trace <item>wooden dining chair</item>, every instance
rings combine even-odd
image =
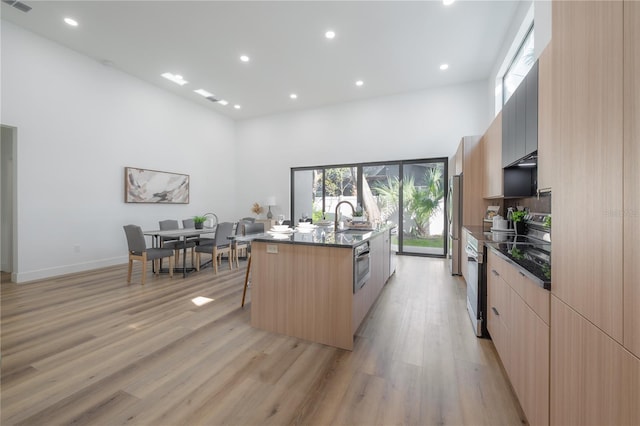
[[[247,258],[248,256],[247,269],[245,275],[245,279],[243,291],[243,295],[241,305],[242,308],[245,303],[246,293],[249,283],[249,278],[251,266],[251,244],[249,244],[247,250]],[[264,223],[253,223],[245,226],[245,235],[264,233]]]
[[[217,275],[219,262],[221,263],[221,258],[223,254],[227,254],[229,261],[229,266],[232,270],[232,262],[233,258],[232,253],[232,244],[229,238],[232,234],[233,230],[233,223],[229,222],[221,222],[217,227],[214,239],[214,243],[209,245],[199,245],[195,247],[196,257],[196,270],[200,270],[201,258],[201,253],[212,254],[212,262],[214,267],[214,271]]]
[[[154,268],[156,275],[159,273],[160,266],[159,259],[169,257],[169,275],[173,278],[174,260],[174,253],[172,248],[147,248],[145,239],[141,227],[134,225],[125,225],[124,229],[127,240],[129,253],[127,283],[131,283],[132,268],[134,260],[142,262],[142,277],[141,281],[144,286],[146,275],[146,269],[147,261],[154,261]]]

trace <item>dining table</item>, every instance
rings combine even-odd
[[[178,238],[183,244],[183,264],[182,268],[183,278],[185,278],[189,272],[196,270],[195,265],[192,265],[190,269],[186,267],[186,252],[187,250],[186,243],[189,238],[196,238],[208,234],[214,234],[217,228],[208,228],[206,227],[201,229],[191,228],[185,228],[174,230],[157,230],[143,231],[144,235],[152,237],[152,247],[161,247],[163,238]],[[181,268],[173,268],[177,270]]]

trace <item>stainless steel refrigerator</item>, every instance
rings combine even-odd
[[[460,241],[462,222],[462,175],[450,176],[449,182],[448,199],[448,233],[449,237],[448,246],[450,268],[452,275],[461,275],[461,245]]]

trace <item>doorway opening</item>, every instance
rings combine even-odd
[[[0,144],[0,221],[1,225],[0,232],[0,252],[1,282],[15,282],[16,267],[16,257],[15,253],[16,243],[16,202],[15,204],[17,183],[16,176],[17,128],[8,126],[1,125]]]

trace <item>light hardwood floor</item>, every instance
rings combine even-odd
[[[399,256],[397,273],[392,277],[357,334],[353,353],[251,328],[250,305],[240,309],[245,266],[231,271],[224,268],[216,277],[209,268],[186,278],[149,275],[146,285],[141,287],[139,267],[131,285],[126,284],[126,265],[23,285],[2,284],[2,325],[1,425],[33,425],[78,424],[208,425],[317,424],[510,425],[524,423],[522,412],[504,375],[491,341],[474,337],[465,308],[465,282],[449,275],[446,260]],[[198,307],[191,300],[201,295],[215,300]]]

